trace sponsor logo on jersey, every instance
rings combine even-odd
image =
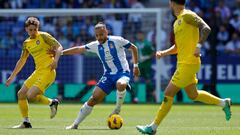
[[[38,41],[37,39],[36,44],[39,45],[40,43],[39,39]]]

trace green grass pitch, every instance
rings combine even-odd
[[[50,119],[49,116],[50,111],[48,106],[34,104],[30,104],[30,116],[33,129],[11,129],[11,127],[22,122],[17,104],[6,104],[0,103],[0,135],[136,135],[141,134],[136,130],[135,126],[139,124],[149,124],[153,119],[160,104],[150,105],[125,105],[123,106],[121,115],[124,120],[123,127],[119,130],[110,130],[107,126],[107,118],[115,106],[102,104],[95,106],[92,113],[87,117],[83,123],[81,123],[78,130],[64,130],[65,126],[71,124],[75,118],[80,108],[81,104],[60,104],[58,114],[54,119]],[[225,121],[224,114],[220,107],[204,105],[174,105],[168,115],[159,128],[157,134],[164,135],[240,135],[240,106],[234,105],[232,106],[233,116],[229,123]]]

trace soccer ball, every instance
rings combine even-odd
[[[110,116],[107,121],[108,123],[108,127],[111,129],[120,129],[121,128],[123,124],[123,120],[121,116],[117,114],[114,114]]]

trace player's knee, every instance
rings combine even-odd
[[[27,99],[32,102],[35,101],[36,96],[30,93],[27,93]]]
[[[20,90],[20,92],[19,90],[17,94],[18,98],[19,99],[25,99],[26,97],[26,93]]]
[[[96,96],[91,96],[88,102],[89,107],[90,106],[93,106],[99,103],[100,102],[99,98],[95,97]]]
[[[197,98],[198,94],[188,94],[188,96],[191,100],[195,100]]]
[[[126,83],[118,82],[117,83],[117,90],[122,91],[124,91],[126,89],[127,85]]]
[[[164,94],[166,96],[174,97],[175,95],[174,91],[165,91]]]

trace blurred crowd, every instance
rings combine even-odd
[[[145,29],[149,26],[144,25],[143,20],[148,20],[141,15],[143,14],[105,14],[107,15],[91,16],[83,16],[61,17],[50,17],[38,16],[41,22],[40,30],[48,32],[54,36],[62,44],[64,48],[67,48],[84,44],[94,39],[94,25],[99,21],[104,21],[107,25],[110,34],[123,36],[133,42],[137,40],[136,33],[142,31],[143,31],[147,40],[155,47],[156,45],[156,33],[155,26],[150,26],[154,28]],[[208,23],[212,29],[211,37],[205,44],[203,51],[205,55],[209,54],[212,45],[216,46],[217,51],[219,55],[229,54],[236,55],[240,55],[240,0],[189,0],[186,7],[194,11]],[[150,0],[100,0],[0,0],[0,8],[3,9],[50,8],[146,8],[146,1],[150,2]],[[18,57],[22,47],[22,43],[27,36],[23,26],[26,16],[10,17],[4,16],[0,16],[0,56],[14,56]],[[163,30],[161,33],[161,41],[166,42],[169,34],[167,30]]]
[[[122,1],[114,0],[0,0],[1,3],[0,8],[18,9],[35,8],[126,8],[130,6],[128,2],[132,0],[120,0]]]
[[[240,0],[190,0],[187,6],[190,9],[194,11],[206,21],[210,26],[212,30],[211,34],[211,38],[208,39],[208,42],[205,43],[205,52],[208,53],[212,47],[209,46],[213,45],[217,47],[216,48],[218,55],[228,54],[235,55],[237,54],[240,55]]]
[[[97,15],[91,16],[87,15],[77,16],[46,17],[42,16],[38,16],[41,23],[40,26],[40,31],[46,31],[52,35],[62,44],[64,48],[81,45],[95,39],[94,32],[94,25],[99,21],[104,21],[106,24],[110,35],[126,36],[131,39],[135,38],[134,33],[140,29],[141,27],[142,18],[141,14],[107,14],[105,15]],[[144,4],[139,0],[124,0],[120,1],[108,0],[43,0],[39,1],[27,0],[0,0],[1,4],[2,3],[0,8],[6,9],[39,8],[104,8],[144,8]],[[23,41],[28,37],[24,29],[24,22],[27,16],[21,15],[17,17],[5,16],[0,16],[0,56],[11,56],[18,57],[21,52],[22,45]]]

